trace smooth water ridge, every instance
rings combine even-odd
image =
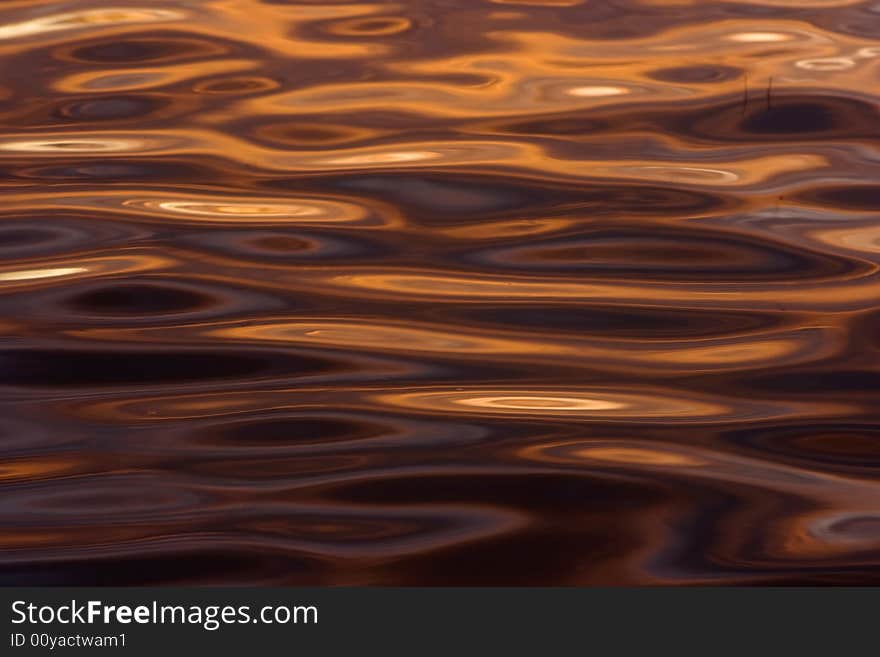
[[[141,2],[6,0],[0,11],[0,584],[609,585],[879,584],[880,558],[880,3],[845,0],[153,0]]]

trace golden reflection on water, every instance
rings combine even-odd
[[[880,8],[858,0],[625,0],[514,0],[371,2],[320,0],[168,0],[112,6],[96,1],[13,0],[0,6],[0,51],[9,74],[0,82],[0,264],[2,415],[0,583],[550,584],[873,583],[880,581],[880,432],[877,413],[880,276],[878,99]]]

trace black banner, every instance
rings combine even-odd
[[[1,654],[19,655],[75,652],[97,654],[108,651],[133,655],[180,654],[190,650],[239,655],[342,654],[353,651],[375,654],[469,654],[477,649],[535,654],[625,654],[643,652],[708,654],[735,648],[763,654],[771,641],[788,654],[795,649],[828,650],[870,649],[876,590],[865,588],[817,588],[669,589],[505,588],[483,589],[451,588],[7,588],[2,590],[5,635]]]

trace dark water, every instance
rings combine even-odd
[[[283,583],[290,584],[625,584],[880,583],[880,112],[880,3],[829,0],[589,0],[409,0],[397,2],[238,0],[114,3],[8,0],[0,6],[0,335],[0,583],[45,584]]]

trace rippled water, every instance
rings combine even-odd
[[[0,215],[0,455],[0,582],[40,584],[280,583],[293,584],[513,584],[880,583],[880,184],[880,113],[880,3],[839,0],[409,0],[384,4],[338,0],[190,0],[117,3],[8,0],[0,8]]]

